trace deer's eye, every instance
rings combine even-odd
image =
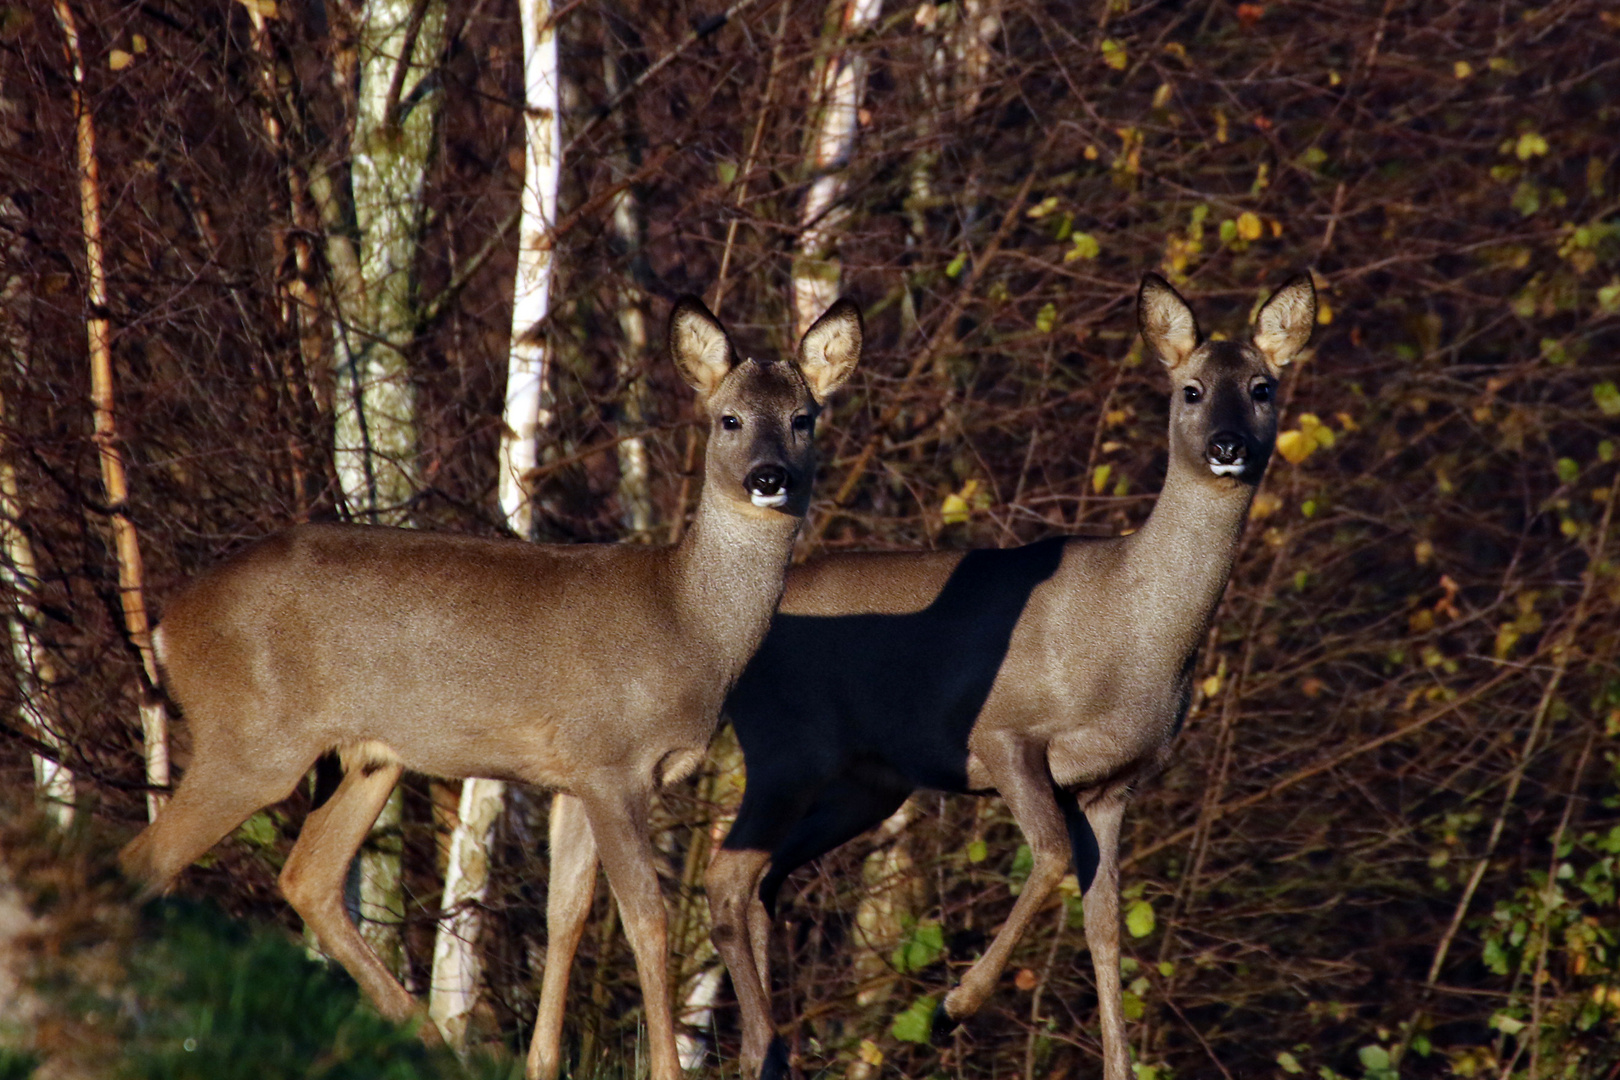
[[[800,414],[793,417],[791,423],[792,429],[797,432],[809,432],[814,426],[814,418],[808,414]]]
[[[727,414],[722,417],[721,422],[721,427],[725,430],[738,430],[742,428],[742,421],[736,415]]]
[[[1184,400],[1190,404],[1194,404],[1200,401],[1202,396],[1201,390],[1197,387],[1193,386],[1186,386],[1183,392]]]
[[[1273,396],[1273,388],[1267,383],[1259,383],[1254,386],[1251,391],[1252,400],[1257,403],[1267,403],[1271,401]]]

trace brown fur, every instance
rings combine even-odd
[[[1071,864],[1070,827],[1088,828],[1097,842],[1097,867],[1084,885],[1085,929],[1099,988],[1105,1080],[1128,1080],[1130,1065],[1120,998],[1117,836],[1129,791],[1161,767],[1189,702],[1192,664],[1226,584],[1247,513],[1276,437],[1276,415],[1270,396],[1279,369],[1306,343],[1315,320],[1315,299],[1308,277],[1289,283],[1262,310],[1253,345],[1200,341],[1191,311],[1166,283],[1150,275],[1140,297],[1143,336],[1165,361],[1173,384],[1168,472],[1160,498],[1144,527],[1130,536],[1104,540],[1069,539],[1055,573],[1032,590],[964,748],[967,789],[1001,794],[1028,839],[1035,859],[1031,875],[994,942],[944,1001],[944,1018],[951,1023],[976,1011],[992,991],[1014,947]],[[706,876],[716,942],[732,974],[743,1016],[743,1072],[758,1076],[772,1040],[766,942],[770,920],[758,892],[770,866],[771,851],[740,845],[719,850]],[[780,612],[791,615],[901,614],[923,611],[938,597],[963,555],[945,553],[833,555],[790,571]],[[1226,435],[1242,437],[1239,464],[1224,462],[1218,446]],[[1068,819],[1062,800],[1072,797],[1084,823]],[[773,667],[770,678],[792,687],[792,672]],[[903,761],[883,764],[903,776]]]
[[[349,771],[333,797],[309,817],[281,876],[288,899],[385,1014],[403,1018],[416,1004],[365,944],[342,910],[341,889],[348,865],[403,768],[451,778],[492,777],[550,788],[577,797],[623,912],[643,984],[655,1080],[674,1080],[678,1073],[668,999],[664,919],[646,827],[646,803],[656,786],[695,766],[711,738],[724,696],[766,631],[815,469],[810,425],[799,423],[851,372],[860,354],[860,321],[854,306],[841,301],[807,334],[797,364],[739,361],[723,329],[696,300],[685,300],[671,314],[671,353],[712,419],[700,508],[681,545],[666,549],[609,545],[558,547],[356,526],[301,526],[269,537],[199,577],[171,604],[158,635],[166,688],[185,711],[193,736],[192,763],[168,809],[122,852],[125,871],[154,893],[255,810],[286,796],[319,755],[338,748]],[[762,467],[785,476],[786,504],[762,509],[750,494]]]

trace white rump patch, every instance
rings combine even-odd
[[[753,504],[758,507],[765,508],[778,508],[784,506],[788,500],[788,496],[784,491],[773,495],[765,495],[754,491],[750,497]]]

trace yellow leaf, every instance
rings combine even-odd
[[[278,17],[278,12],[276,0],[238,0],[239,3],[251,13],[267,19],[272,19]]]
[[[1262,520],[1274,513],[1282,507],[1282,501],[1280,497],[1269,492],[1262,492],[1254,498],[1249,515],[1252,520]]]
[[[144,54],[147,49],[147,40],[142,34],[133,34],[131,40],[132,51],[136,54]]]
[[[884,1056],[875,1043],[869,1039],[864,1039],[860,1042],[857,1054],[860,1060],[874,1067],[881,1066],[884,1060]]]
[[[969,520],[970,512],[966,502],[959,494],[952,493],[946,496],[941,507],[942,520],[946,524],[952,524],[963,523]]]
[[[1260,217],[1252,212],[1246,211],[1240,215],[1237,221],[1237,228],[1239,236],[1244,240],[1253,241],[1261,238],[1263,227]]]
[[[1325,326],[1331,324],[1334,313],[1332,308],[1326,298],[1318,294],[1318,304],[1317,321],[1319,325]]]
[[[132,54],[121,49],[112,49],[108,55],[108,65],[111,70],[116,71],[122,70],[130,65],[134,58]]]
[[[1282,433],[1277,438],[1276,449],[1290,464],[1298,464],[1304,461],[1316,447],[1315,442],[1301,430],[1290,430]]]
[[[1466,61],[1456,61],[1453,66],[1453,72],[1455,77],[1459,80],[1464,80],[1470,77],[1473,72],[1472,65]]]
[[[1054,212],[1059,207],[1059,199],[1056,195],[1047,197],[1026,212],[1026,217],[1033,219],[1040,219]]]
[[[1210,675],[1203,680],[1201,688],[1206,698],[1213,698],[1220,692],[1222,681],[1219,675]]]
[[[1308,437],[1316,448],[1329,449],[1334,445],[1336,437],[1332,429],[1323,424],[1318,417],[1310,413],[1303,413],[1299,419],[1300,431]]]
[[[1545,138],[1537,132],[1525,132],[1519,136],[1514,148],[1517,157],[1522,161],[1527,161],[1534,157],[1547,154],[1550,146]]]
[[[1128,60],[1125,48],[1115,39],[1105,39],[1100,46],[1104,61],[1109,67],[1118,70],[1124,70],[1127,65]]]
[[[1092,477],[1092,486],[1095,494],[1101,494],[1105,489],[1113,467],[1107,463],[1097,466]]]

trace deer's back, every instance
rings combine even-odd
[[[265,539],[200,577],[168,606],[159,633],[166,685],[193,723],[260,724],[269,738],[304,738],[323,743],[382,741],[413,769],[444,775],[495,775],[541,782],[584,754],[603,764],[634,762],[653,750],[644,742],[651,720],[708,709],[711,722],[718,703],[683,699],[717,697],[673,663],[682,635],[666,588],[667,556],[663,550],[611,545],[558,547],[360,526],[301,526]],[[705,745],[712,723],[694,722],[690,739]],[[677,742],[688,735],[664,722],[663,731]]]

